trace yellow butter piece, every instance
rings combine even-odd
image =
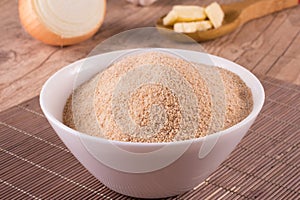
[[[173,30],[176,32],[180,33],[184,33],[183,23],[175,23],[173,27]]]
[[[197,23],[197,31],[204,31],[212,28],[213,27],[212,23],[208,20],[204,20],[206,21],[194,22]]]
[[[174,5],[172,11],[175,11],[177,15],[176,23],[177,22],[187,22],[203,20],[206,18],[205,10],[203,7],[197,6],[190,6],[180,5],[176,5],[175,7]]]
[[[214,2],[205,8],[205,12],[208,18],[211,22],[213,24],[214,28],[217,28],[221,26],[224,18],[224,13],[222,9],[218,3]]]
[[[167,26],[169,25],[173,25],[176,21],[178,17],[176,12],[173,10],[171,10],[163,19],[163,25]]]
[[[206,20],[205,21],[191,22],[185,22],[175,23],[173,28],[175,32],[184,33],[191,33],[199,31],[204,31],[209,29],[212,28],[212,25],[210,21]]]

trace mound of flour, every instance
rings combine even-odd
[[[70,96],[64,108],[63,119],[64,124],[79,131],[93,136],[104,137],[108,139],[131,142],[167,142],[184,140],[201,137],[231,127],[246,118],[252,110],[253,104],[252,95],[250,90],[239,76],[227,70],[217,67],[188,62],[185,60],[166,53],[156,52],[149,52],[127,56],[115,62],[104,71],[98,74],[74,90]]]

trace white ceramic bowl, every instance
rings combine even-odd
[[[193,188],[206,179],[228,156],[246,133],[259,113],[264,103],[264,91],[262,86],[258,79],[251,73],[243,67],[228,60],[215,56],[203,53],[192,51],[173,49],[167,50],[180,55],[190,61],[201,62],[205,64],[213,64],[225,68],[239,75],[242,79],[252,91],[254,104],[253,110],[248,117],[236,125],[225,130],[205,137],[186,141],[169,143],[133,143],[114,141],[94,137],[81,133],[66,126],[62,122],[62,114],[65,103],[73,88],[74,81],[82,65],[85,64],[86,71],[85,75],[80,77],[79,84],[87,80],[98,72],[106,68],[111,61],[131,50],[116,51],[95,56],[73,63],[56,72],[43,86],[40,96],[40,101],[41,107],[46,117],[55,131],[72,153],[88,171],[94,175],[98,180],[111,189],[119,193],[135,197],[146,198],[159,198],[171,196],[183,193]]]

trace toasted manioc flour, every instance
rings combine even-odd
[[[167,53],[157,52],[144,52],[122,58],[103,71],[75,89],[69,98],[64,108],[63,119],[64,124],[81,132],[94,136],[102,137],[113,140],[132,142],[169,142],[178,141],[201,137],[231,127],[246,118],[252,110],[253,104],[251,91],[238,75],[222,68],[193,63]]]

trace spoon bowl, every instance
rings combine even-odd
[[[223,11],[225,15],[224,20],[221,27],[214,29],[210,29],[205,31],[201,31],[190,33],[183,33],[186,35],[199,42],[203,42],[217,38],[227,34],[233,31],[245,23],[249,21],[272,13],[288,8],[298,5],[298,0],[246,0],[239,2],[225,5],[221,5]],[[173,30],[173,26],[167,26],[163,25],[163,20],[164,16],[159,18],[156,23],[156,27],[161,29],[162,28]],[[177,39],[174,36],[173,39]]]

